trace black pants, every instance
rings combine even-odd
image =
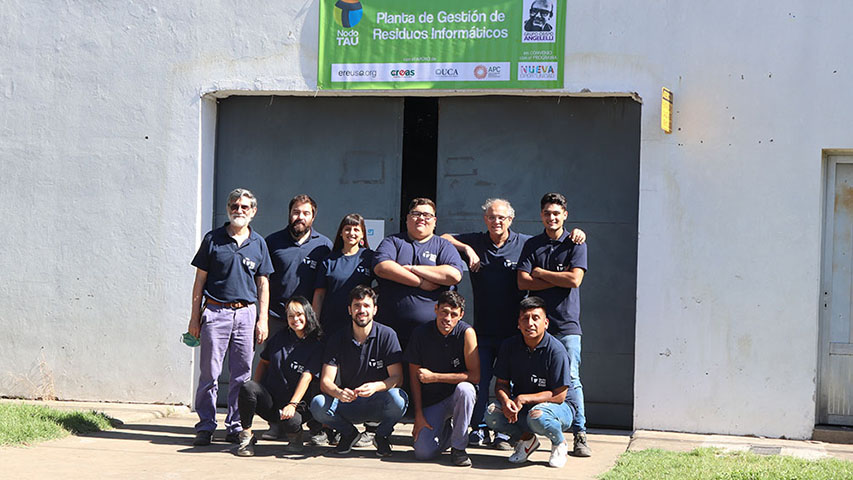
[[[254,415],[258,415],[271,424],[278,423],[281,430],[286,433],[295,433],[302,429],[302,424],[308,422],[312,417],[304,402],[299,404],[293,417],[286,420],[281,420],[279,411],[280,407],[276,405],[269,391],[262,385],[250,379],[243,384],[240,391],[238,404],[242,429],[251,429]]]

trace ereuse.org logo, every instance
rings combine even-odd
[[[518,68],[518,80],[557,80],[558,66],[556,62],[545,62],[543,63],[519,63]]]
[[[357,25],[360,21],[363,15],[362,5],[359,0],[338,0],[335,4],[334,15],[336,23],[340,26],[347,28],[351,28]]]

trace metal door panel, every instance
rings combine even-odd
[[[485,231],[480,207],[487,197],[503,197],[511,201],[516,211],[513,227],[517,232],[540,234],[539,201],[544,192],[555,191],[565,194],[569,202],[568,228],[578,226],[589,234],[589,270],[581,290],[581,322],[584,332],[582,369],[588,422],[600,425],[631,426],[633,403],[633,362],[636,301],[637,227],[639,184],[640,105],[631,99],[611,98],[454,97],[441,99],[439,113],[437,202],[439,219],[438,230],[444,232]],[[467,281],[463,280],[462,294],[471,295]]]
[[[823,308],[821,319],[821,362],[819,416],[819,422],[843,425],[853,425],[853,163],[850,157],[831,156],[828,162],[828,192],[826,208],[826,237],[828,241],[825,245],[824,258],[830,262],[824,265],[825,282]]]

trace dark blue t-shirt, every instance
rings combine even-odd
[[[268,276],[274,272],[266,244],[260,235],[251,230],[248,238],[238,247],[237,243],[227,232],[226,226],[212,230],[205,235],[197,252],[190,264],[208,273],[203,292],[205,296],[219,302],[227,303],[239,301],[253,303],[258,302],[256,276]]]
[[[325,288],[326,292],[323,303],[320,321],[327,335],[350,326],[352,321],[347,308],[349,304],[349,292],[358,285],[370,285],[373,278],[373,250],[362,248],[355,255],[346,256],[340,251],[332,252],[322,263],[317,273],[315,288]]]
[[[523,336],[519,334],[504,341],[500,347],[495,366],[494,373],[496,378],[511,381],[511,397],[523,394],[537,393],[547,390],[553,390],[570,384],[570,371],[568,355],[564,346],[550,334],[546,332],[539,344],[531,351],[524,342]]]
[[[365,383],[385,380],[388,376],[387,367],[402,361],[402,351],[397,337],[394,331],[388,327],[374,321],[370,332],[364,342],[360,345],[355,342],[351,328],[334,332],[328,339],[324,353],[323,362],[332,366],[337,366],[340,380],[339,387],[353,389]]]
[[[544,232],[528,240],[524,246],[518,265],[518,270],[530,273],[534,267],[539,267],[549,271],[562,272],[578,267],[587,270],[587,244],[576,245],[572,242],[568,231],[564,230],[562,236],[557,240],[551,240]],[[540,296],[546,303],[549,322],[549,332],[554,335],[581,335],[582,331],[579,323],[580,311],[580,297],[578,288],[572,288],[552,287],[541,291],[530,291],[531,295]]]
[[[442,335],[438,329],[435,321],[419,326],[413,331],[404,355],[404,360],[411,364],[416,364],[437,373],[458,373],[467,371],[465,360],[464,345],[465,332],[472,327],[461,320],[447,336]],[[426,407],[438,403],[453,394],[457,385],[448,383],[429,383],[421,385],[422,406]]]
[[[308,239],[301,246],[292,238],[289,227],[267,236],[266,240],[275,271],[270,277],[270,312],[281,319],[286,318],[285,305],[286,300],[295,295],[300,295],[311,301],[316,279],[316,272],[322,261],[327,257],[331,250],[332,244],[328,238],[312,229]]]
[[[495,246],[487,232],[478,233],[454,234],[454,238],[472,247],[481,260],[479,272],[469,272],[473,291],[475,328],[479,337],[494,337],[505,339],[517,333],[517,316],[519,302],[523,297],[524,292],[518,290],[517,277],[517,266],[524,244],[531,236],[524,234],[519,234],[510,230],[507,241],[499,248]]]
[[[260,357],[270,362],[269,366],[262,379],[261,383],[269,391],[273,398],[275,407],[279,409],[289,402],[300,378],[305,371],[311,372],[314,377],[318,377],[321,370],[323,346],[318,339],[301,339],[288,328],[280,331],[269,340]]]
[[[427,291],[377,277],[379,284],[378,320],[394,329],[402,341],[407,341],[413,329],[420,325],[435,320],[435,306],[439,295],[450,287],[441,287],[433,291]],[[447,240],[435,235],[423,243],[411,240],[405,231],[384,238],[377,248],[375,255],[375,264],[390,260],[402,265],[451,265],[462,273],[464,264],[456,249]]]

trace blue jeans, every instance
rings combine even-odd
[[[581,363],[581,335],[564,335],[555,337],[565,346],[568,353],[570,365],[570,384],[567,393],[566,402],[571,403],[576,412],[572,426],[573,433],[586,432],[584,399],[583,388],[579,376],[579,367]]]
[[[493,374],[494,365],[498,351],[503,339],[496,337],[483,336],[478,338],[478,348],[480,363],[480,379],[477,397],[472,414],[470,427],[473,429],[481,428],[486,426],[484,417],[490,394],[490,386]]]
[[[494,431],[508,434],[512,441],[518,440],[523,433],[532,433],[548,437],[554,446],[565,441],[563,431],[571,427],[575,412],[571,404],[565,402],[557,404],[545,402],[535,405],[529,409],[525,408],[519,413],[517,422],[511,424],[504,415],[500,403],[494,401],[487,409],[485,420],[488,426]]]
[[[415,457],[420,460],[432,459],[450,446],[459,449],[466,449],[468,442],[467,428],[469,424],[476,394],[474,386],[468,382],[462,382],[457,385],[454,393],[437,403],[422,409],[426,421],[432,428],[424,427],[420,432],[417,439],[413,444]]]
[[[238,408],[239,392],[244,382],[250,378],[254,341],[254,330],[256,319],[256,308],[254,304],[239,309],[235,309],[209,304],[204,307],[201,318],[200,347],[200,373],[199,382],[195,397],[195,408],[200,421],[195,425],[195,430],[213,432],[216,428],[216,403],[218,388],[218,378],[221,372],[226,351],[228,351],[230,378],[229,382],[228,405],[225,423],[227,433],[236,433],[242,430]]]
[[[385,438],[391,434],[395,425],[403,416],[406,410],[408,402],[408,395],[401,388],[393,388],[387,391],[378,392],[368,397],[359,397],[351,402],[342,402],[326,394],[320,394],[311,399],[310,410],[314,419],[344,434],[350,433],[355,429],[354,425],[368,421],[379,422],[375,433]]]

